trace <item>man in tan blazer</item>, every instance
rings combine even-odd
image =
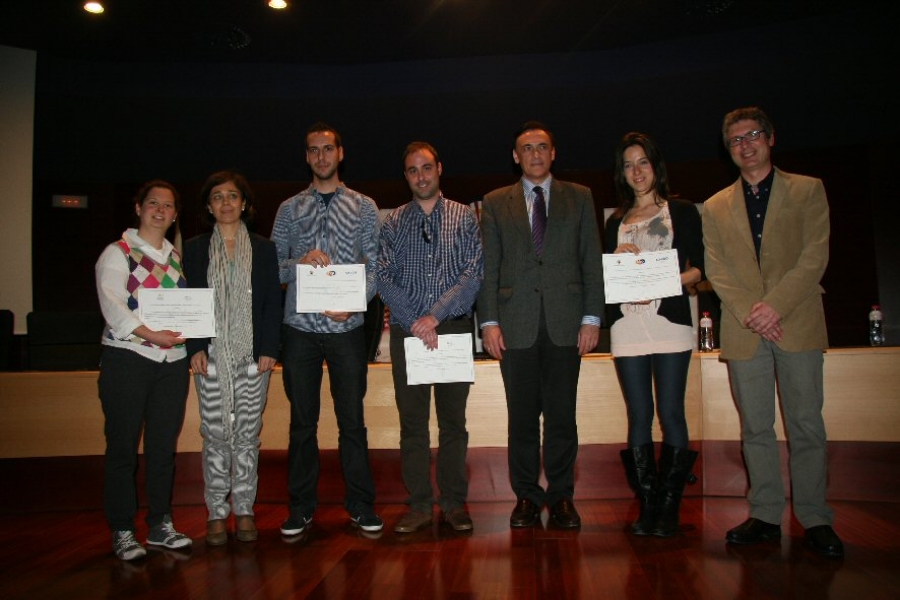
[[[827,340],[820,282],[828,262],[830,226],[828,205],[822,180],[784,172],[773,167],[770,150],[775,144],[774,128],[765,113],[755,106],[729,112],[722,123],[723,140],[740,172],[740,179],[706,201],[702,214],[707,276],[722,303],[721,332],[721,358],[728,361],[732,390],[741,416],[743,452],[750,481],[750,518],[727,533],[726,540],[734,544],[749,544],[780,538],[785,496],[781,475],[779,449],[774,431],[776,387],[777,382],[791,454],[790,461],[793,513],[806,531],[805,544],[822,555],[835,558],[843,557],[843,545],[831,526],[834,515],[826,503],[826,435],[823,417],[823,353]]]
[[[552,522],[562,528],[578,528],[581,522],[573,502],[575,461],[577,453],[576,399],[581,357],[597,345],[604,300],[599,232],[592,195],[587,187],[554,179],[549,172],[556,155],[552,133],[539,122],[524,123],[515,137],[513,159],[522,169],[522,178],[516,184],[490,192],[483,201],[481,220],[485,261],[484,279],[476,307],[482,324],[484,349],[500,363],[507,399],[509,426],[508,456],[511,484],[518,500],[510,519],[511,527],[529,527],[539,523],[543,504],[549,505]],[[543,463],[548,489],[541,487],[541,415],[543,419]]]

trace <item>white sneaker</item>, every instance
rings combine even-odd
[[[125,561],[132,561],[143,557],[147,554],[145,548],[136,540],[132,531],[128,530],[113,531],[113,550],[117,557]]]
[[[147,541],[148,545],[161,546],[171,549],[176,549],[191,546],[192,542],[191,538],[175,530],[169,515],[165,515],[162,522],[151,528],[148,533]]]

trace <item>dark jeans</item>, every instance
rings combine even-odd
[[[135,476],[138,464],[138,446],[143,432],[148,510],[145,520],[149,528],[159,524],[166,514],[171,514],[171,499],[174,479],[176,443],[183,424],[189,381],[188,358],[172,362],[156,362],[127,349],[103,346],[98,388],[105,421],[106,448],[104,478],[104,507],[110,530],[134,530],[134,519],[138,506]]]
[[[375,489],[368,458],[367,430],[365,426],[363,402],[367,387],[367,363],[364,331],[362,326],[345,333],[314,333],[306,332],[284,325],[282,359],[285,391],[291,405],[288,476],[289,505],[292,516],[312,517],[317,505],[317,486],[319,474],[319,453],[317,432],[321,401],[320,397],[323,374],[323,363],[327,361],[330,386],[339,433],[339,453],[346,490],[345,507],[352,514],[371,508],[375,497]]]
[[[414,385],[407,385],[404,339],[412,336],[397,325],[392,325],[390,332],[390,348],[395,396],[400,419],[401,431],[400,449],[403,480],[410,494],[409,503],[413,510],[430,513],[434,499],[431,477],[431,453],[429,425],[432,387],[434,391],[435,408],[439,430],[436,479],[440,495],[438,503],[444,512],[462,506],[466,501],[468,490],[466,463],[468,436],[466,428],[466,404],[471,384],[466,382]],[[472,333],[473,327],[470,317],[441,323],[437,329],[438,334]]]
[[[577,386],[580,372],[581,359],[576,346],[555,346],[549,337],[542,317],[536,342],[531,348],[505,350],[500,366],[506,392],[509,424],[508,458],[511,485],[518,499],[529,499],[540,506],[545,503],[551,505],[563,498],[574,499],[574,470],[578,448],[576,413]],[[546,493],[539,483],[541,467],[541,415],[543,415],[543,466],[548,485]]]
[[[615,357],[614,362],[627,407],[629,427],[628,440],[629,447],[638,447],[652,443],[652,426],[654,414],[654,404],[653,387],[655,382],[656,396],[656,410],[659,416],[664,443],[676,448],[688,448],[688,431],[685,416],[685,392],[692,351],[626,357]]]

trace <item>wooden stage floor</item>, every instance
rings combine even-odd
[[[739,498],[693,497],[685,499],[682,533],[671,539],[642,538],[626,533],[625,523],[634,517],[636,506],[629,500],[591,500],[577,503],[584,521],[581,531],[563,531],[546,524],[522,531],[508,528],[509,503],[473,502],[469,507],[476,527],[471,535],[460,535],[440,524],[413,534],[394,534],[391,527],[405,511],[403,504],[377,505],[387,525],[381,536],[364,534],[351,526],[341,506],[333,504],[321,506],[308,533],[288,541],[277,530],[286,513],[283,505],[258,504],[257,517],[261,532],[257,543],[241,543],[231,538],[226,546],[209,548],[204,541],[206,510],[200,506],[175,507],[176,525],[195,540],[190,552],[149,550],[148,558],[127,564],[113,557],[103,515],[99,510],[71,512],[66,510],[0,516],[0,597],[22,599],[90,598],[391,599],[594,599],[598,598],[728,600],[739,598],[894,599],[900,586],[898,503],[835,502],[836,526],[846,545],[846,559],[839,561],[822,558],[803,548],[801,528],[785,519],[783,540],[754,547],[734,547],[724,543],[724,532],[746,516],[746,504]],[[146,529],[139,525],[138,534],[142,540]]]

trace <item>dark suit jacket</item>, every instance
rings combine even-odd
[[[828,204],[822,180],[776,170],[765,219],[760,257],[758,263],[740,179],[706,201],[702,217],[707,276],[722,303],[721,328],[721,357],[725,359],[748,359],[754,356],[761,337],[742,325],[755,302],[763,301],[771,305],[781,316],[783,339],[776,344],[783,350],[794,352],[823,349],[828,345],[822,297],[824,291],[820,283],[828,262],[830,229]]]
[[[672,199],[668,201],[674,235],[673,240],[673,249],[677,250],[681,274],[686,271],[688,261],[691,267],[700,269],[702,279],[704,270],[704,256],[700,215],[693,203],[678,199]],[[673,323],[692,326],[692,319],[688,291],[682,286],[682,295],[662,299],[657,313]],[[605,232],[605,249],[607,253],[613,253],[618,245],[618,230],[623,217],[611,216],[606,223]],[[608,306],[609,327],[622,316],[620,303]]]
[[[251,233],[250,237],[253,256],[251,280],[252,292],[253,358],[258,362],[260,355],[278,358],[280,350],[280,334],[283,315],[282,296],[275,245],[272,241],[257,234]],[[207,277],[209,262],[209,249],[212,233],[208,232],[195,237],[184,243],[183,264],[188,287],[201,288],[209,287]],[[211,338],[187,339],[187,349],[189,358],[199,351],[208,351]]]
[[[496,190],[484,197],[481,218],[485,264],[484,279],[477,303],[479,322],[499,321],[507,348],[514,349],[528,348],[536,342],[542,300],[549,336],[554,344],[560,346],[576,346],[583,315],[603,317],[605,304],[603,287],[601,246],[593,199],[589,188],[553,178],[550,189],[548,219],[542,256],[538,257],[534,249],[522,182]]]

